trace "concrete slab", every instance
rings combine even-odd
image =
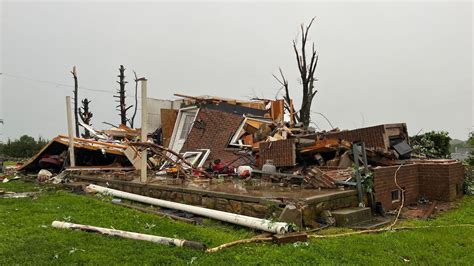
[[[278,218],[285,211],[285,207],[292,205],[296,207],[293,212],[286,211],[281,218],[286,219],[302,228],[316,226],[316,220],[324,210],[332,210],[356,206],[358,203],[356,190],[325,189],[307,189],[300,187],[282,187],[274,183],[266,184],[258,180],[247,182],[237,179],[215,180],[205,180],[155,179],[145,183],[121,180],[115,177],[76,175],[72,174],[70,177],[72,181],[84,183],[91,183],[104,186],[123,191],[156,198],[193,205],[260,218]]]

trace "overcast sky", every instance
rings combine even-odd
[[[271,76],[281,67],[289,80],[291,93],[296,102],[300,101],[300,86],[291,41],[297,35],[299,24],[317,17],[309,38],[316,43],[320,56],[317,72],[317,95],[313,104],[313,111],[324,113],[336,127],[346,129],[387,123],[406,122],[410,133],[415,135],[418,131],[447,130],[453,138],[465,139],[473,125],[472,40],[472,2],[392,2],[372,3],[368,2],[260,3],[111,3],[9,2],[1,1],[1,37],[0,116],[5,122],[0,128],[4,140],[25,134],[50,138],[67,132],[64,97],[71,93],[73,82],[70,72],[73,65],[77,65],[81,99],[86,97],[92,100],[93,126],[99,129],[106,128],[103,121],[119,124],[119,118],[112,95],[118,86],[116,82],[119,64],[127,67],[128,91],[133,92],[133,70],[149,79],[149,97],[168,99],[175,93],[194,95],[213,95],[246,99],[253,96],[274,98],[279,86]],[[322,129],[331,129],[321,116],[314,114],[313,121]]]

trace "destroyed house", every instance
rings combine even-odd
[[[322,215],[327,211],[332,212],[337,217],[347,212],[354,213],[364,221],[370,221],[378,205],[383,210],[393,210],[402,205],[402,195],[406,204],[415,204],[421,200],[452,201],[461,196],[464,170],[460,161],[416,159],[409,144],[407,128],[405,123],[385,124],[350,130],[321,132],[303,127],[295,122],[285,100],[252,100],[248,101],[208,96],[189,96],[176,94],[180,100],[166,100],[148,99],[147,135],[141,136],[141,129],[133,129],[123,125],[100,131],[89,127],[92,137],[88,139],[60,136],[52,140],[45,148],[23,165],[20,170],[35,172],[44,169],[57,173],[65,170],[72,182],[92,183],[137,194],[260,218],[271,217],[303,227],[318,227],[323,223],[328,223]],[[67,164],[69,139],[71,139],[77,164],[73,167]],[[346,218],[336,218],[336,225],[348,225],[340,222]],[[290,113],[290,121],[285,121],[285,111]],[[138,171],[144,172],[144,178],[138,176]],[[153,174],[148,174],[142,169],[150,169]]]
[[[225,102],[216,103],[210,102],[197,105],[193,105],[181,108],[178,112],[175,124],[168,147],[172,150],[183,154],[210,150],[208,161],[219,159],[224,163],[230,165],[253,164],[251,157],[245,155],[245,153],[241,153],[239,148],[231,145],[233,136],[242,126],[243,121],[248,117],[258,117],[263,119],[267,111],[262,109],[257,109]]]

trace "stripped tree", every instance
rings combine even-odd
[[[73,92],[74,96],[74,107],[75,125],[75,133],[76,137],[79,137],[79,129],[78,110],[78,82],[76,70],[76,66],[73,66],[73,70],[71,72],[72,76],[73,74],[74,84],[74,88]]]
[[[117,90],[118,95],[114,95],[115,98],[118,98],[118,101],[115,101],[119,103],[120,104],[116,106],[120,116],[121,120],[120,124],[122,125],[126,125],[128,120],[126,114],[128,109],[129,109],[134,106],[133,105],[126,107],[126,101],[125,103],[126,96],[126,92],[125,88],[125,84],[129,82],[125,81],[125,77],[124,73],[125,69],[123,65],[120,65],[119,72],[120,74],[118,75],[119,79],[120,80],[116,82],[120,85],[118,92]]]
[[[308,128],[310,122],[312,101],[317,92],[314,87],[314,82],[318,80],[315,77],[315,72],[318,61],[318,54],[315,48],[315,42],[312,43],[312,49],[310,55],[306,51],[309,31],[315,19],[313,16],[308,26],[305,27],[302,23],[300,27],[301,33],[301,45],[298,49],[298,37],[293,40],[293,47],[297,62],[303,94],[302,97],[301,108],[298,112],[294,112],[289,94],[288,82],[285,78],[281,69],[279,69],[280,73],[280,79],[275,75],[272,76],[282,85],[285,90],[285,94],[284,98],[287,106],[285,107],[293,117],[292,116],[293,122],[297,120],[303,123],[303,128]]]
[[[279,67],[280,78],[275,75],[272,76],[282,85],[282,86],[278,92],[277,95],[278,95],[282,88],[283,89],[285,90],[285,94],[283,98],[285,102],[285,108],[288,112],[290,115],[291,120],[293,123],[297,123],[300,119],[297,113],[295,112],[292,100],[290,97],[289,90],[288,82],[283,73],[282,69],[280,68]]]
[[[79,115],[82,121],[85,125],[91,126],[91,119],[93,116],[93,115],[89,110],[89,105],[91,102],[86,98],[82,100],[82,106],[80,110]],[[90,133],[88,129],[86,127],[85,129],[85,133],[83,134],[82,135],[83,138],[90,138]]]
[[[135,99],[134,112],[129,122],[130,122],[130,127],[133,128],[134,126],[134,120],[137,112],[138,102],[138,94],[137,96],[138,90],[138,84],[139,80],[135,71],[132,72],[134,72],[135,80]]]
[[[308,128],[310,122],[311,108],[312,102],[317,91],[314,87],[314,82],[318,80],[315,77],[315,72],[318,61],[318,54],[315,48],[315,42],[312,43],[312,49],[310,55],[308,56],[306,49],[309,31],[315,19],[314,16],[306,28],[302,23],[300,27],[301,31],[301,45],[298,50],[297,43],[297,39],[293,40],[293,46],[297,61],[298,68],[300,75],[302,85],[303,93],[302,98],[301,109],[299,112],[300,116],[300,120],[303,124],[303,128]]]

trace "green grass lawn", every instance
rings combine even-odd
[[[17,162],[13,161],[5,161],[4,164],[4,166],[12,166],[17,164]]]
[[[17,199],[0,199],[0,265],[23,264],[192,264],[210,265],[215,264],[392,264],[461,264],[472,265],[474,261],[474,228],[434,228],[392,232],[327,239],[313,239],[308,243],[298,243],[279,246],[271,244],[248,244],[225,249],[219,252],[210,254],[190,249],[165,246],[143,241],[139,241],[106,236],[91,233],[52,228],[50,223],[54,220],[65,220],[78,223],[178,238],[203,242],[210,247],[216,246],[230,241],[251,237],[259,233],[243,228],[208,220],[202,225],[197,226],[171,220],[150,214],[146,214],[109,203],[110,198],[88,195],[79,195],[19,181],[14,181],[0,185],[0,189],[9,191],[43,191],[38,197]],[[474,197],[465,196],[458,207],[430,221],[404,220],[402,225],[445,225],[461,223],[474,223]],[[324,234],[339,232],[341,229],[325,229]]]

